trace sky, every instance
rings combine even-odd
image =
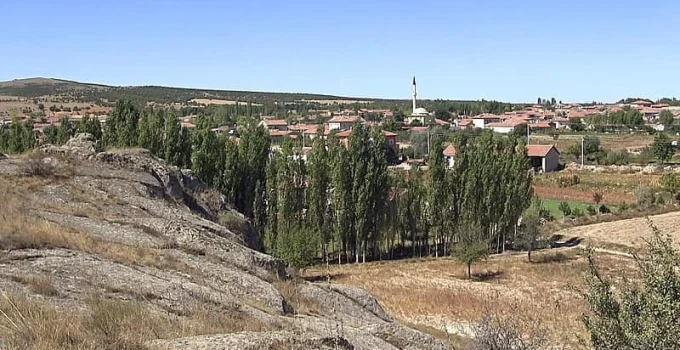
[[[39,76],[112,85],[150,85],[239,90],[323,93],[344,96],[410,99],[412,76],[417,76],[419,97],[431,99],[492,99],[513,102],[529,102],[541,97],[574,102],[587,101],[614,102],[624,97],[680,97],[680,1],[523,0],[412,0],[306,0],[191,0],[108,0],[86,1],[64,0],[0,0],[0,23],[3,33],[0,43],[0,81]]]

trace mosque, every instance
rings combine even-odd
[[[413,80],[413,102],[412,111],[411,115],[407,118],[408,124],[412,124],[413,122],[418,121],[421,125],[425,125],[427,118],[431,116],[431,115],[426,109],[421,107],[419,109],[417,106],[417,94],[416,79],[414,75]]]

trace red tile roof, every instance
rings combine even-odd
[[[284,136],[291,135],[292,133],[291,131],[285,130],[269,130],[269,135],[272,136]]]
[[[456,154],[456,149],[454,145],[450,145],[446,147],[443,152],[444,156],[455,156]]]
[[[263,121],[265,125],[270,126],[286,126],[288,125],[286,121],[282,119],[271,119],[269,120],[265,120]]]
[[[516,119],[510,119],[502,122],[492,123],[487,124],[487,127],[515,127],[522,124],[526,124],[526,120]]]
[[[527,155],[531,157],[544,157],[548,154],[551,149],[555,148],[556,152],[558,150],[552,145],[527,145],[526,147],[527,151]]]

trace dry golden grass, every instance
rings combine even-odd
[[[653,135],[634,134],[597,134],[596,136],[600,138],[601,145],[604,149],[611,150],[625,150],[629,148],[640,148],[652,145],[654,137]],[[566,152],[570,146],[578,144],[581,142],[581,135],[560,135],[558,139],[555,141],[551,135],[543,135],[537,134],[531,136],[531,142],[539,144],[554,144],[562,152]]]
[[[486,262],[473,265],[473,272],[478,276],[473,282],[466,279],[464,265],[448,258],[355,264],[331,267],[331,274],[335,282],[364,287],[374,295],[390,314],[407,322],[441,330],[460,328],[477,321],[488,311],[503,315],[511,314],[521,310],[524,314],[519,316],[541,320],[555,339],[566,340],[573,344],[577,341],[576,336],[585,332],[580,319],[584,308],[580,295],[573,289],[584,284],[585,260],[577,250],[566,250],[560,253],[567,257],[556,259],[550,257],[555,251],[537,252],[533,254],[534,260],[559,261],[551,263],[528,263],[524,254],[493,257]],[[616,256],[601,256],[604,273],[616,272],[620,276],[620,271],[627,269],[631,263],[630,259]],[[326,273],[324,267],[309,269],[306,277],[317,277]]]
[[[51,278],[47,276],[35,275],[29,275],[27,276],[14,276],[10,278],[15,281],[27,285],[32,292],[38,294],[49,296],[55,296],[60,295],[58,291],[54,286]]]
[[[146,350],[144,343],[149,340],[246,331],[260,331],[277,325],[265,325],[236,309],[221,309],[213,310],[203,307],[191,310],[181,317],[162,314],[149,309],[142,303],[103,299],[93,296],[89,302],[87,310],[82,311],[57,309],[48,303],[28,299],[22,295],[4,293],[0,298],[0,335],[7,350],[31,349],[40,350],[67,349],[83,350],[98,349],[131,350]]]
[[[289,306],[293,308],[292,312],[297,314],[318,315],[323,315],[323,310],[317,301],[302,296],[298,291],[299,286],[296,280],[291,279],[289,280],[282,280],[274,281],[273,284],[285,299]]]
[[[87,253],[99,255],[121,264],[130,265],[152,266],[161,269],[172,269],[198,275],[198,271],[192,267],[174,258],[162,250],[149,247],[134,246],[97,239],[84,232],[53,223],[35,216],[29,209],[34,209],[33,204],[25,194],[49,183],[50,180],[27,177],[23,177],[10,182],[1,182],[0,187],[0,193],[5,193],[5,200],[0,203],[0,249],[12,250],[19,249],[26,249],[61,248],[82,251]]]
[[[646,246],[644,239],[649,236],[651,230],[645,217],[635,218],[569,228],[554,233],[566,237],[579,237],[584,239],[590,244],[600,247],[617,250],[632,251],[638,251]],[[672,212],[649,217],[652,223],[662,232],[671,236],[676,244],[680,243],[680,228],[677,223],[680,222],[680,212]]]

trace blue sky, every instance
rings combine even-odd
[[[567,101],[614,101],[627,96],[663,97],[680,95],[680,0],[619,1],[581,0],[562,1],[512,0],[444,1],[437,0],[321,1],[240,0],[204,1],[153,0],[85,1],[62,0],[1,0],[0,17],[3,33],[0,43],[0,80],[39,76],[116,85],[160,85],[203,88],[320,93],[351,96],[410,98],[412,75],[417,75],[419,95],[424,98],[466,99],[493,99],[516,102],[535,101],[538,96]]]

